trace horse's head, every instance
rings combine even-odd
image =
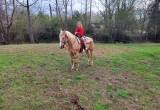
[[[59,36],[59,41],[60,41],[59,45],[62,50],[64,48],[66,43],[67,43],[67,38],[65,33],[66,32],[61,30]]]

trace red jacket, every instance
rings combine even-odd
[[[79,37],[83,37],[84,35],[84,28],[79,26],[78,25],[75,29],[75,35]]]

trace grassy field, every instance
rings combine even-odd
[[[155,44],[148,43],[144,44],[96,44],[96,49],[94,53],[94,66],[91,67],[87,65],[87,60],[84,54],[81,58],[80,72],[70,72],[70,58],[66,50],[62,50],[58,49],[58,44],[34,44],[14,45],[0,46],[0,110],[70,110],[78,110],[76,102],[83,108],[87,110],[160,110],[160,44]]]

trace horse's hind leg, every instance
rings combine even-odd
[[[72,56],[71,57],[71,61],[72,67],[71,65],[71,70],[74,70],[74,68],[77,72],[79,68],[80,59],[79,61],[79,54],[77,53]]]
[[[75,61],[76,65],[76,71],[80,70],[79,69],[79,66],[80,62],[79,53],[77,53],[76,58],[76,63]]]
[[[75,59],[73,53],[70,53],[71,59],[71,71],[74,70],[75,66]]]
[[[76,62],[76,71],[80,70],[79,69],[79,62]]]
[[[91,60],[90,57],[91,59],[91,54],[89,50],[86,51],[86,52],[88,59],[88,65],[91,65]]]
[[[90,50],[90,53],[91,65],[93,65],[93,50]]]
[[[75,59],[71,58],[71,70],[74,70],[75,64],[74,65],[74,60]]]
[[[93,51],[91,50],[87,50],[86,52],[88,59],[88,65],[91,65],[92,67],[93,63]]]

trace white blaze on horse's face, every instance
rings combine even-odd
[[[65,36],[64,31],[61,30],[59,36],[59,41],[60,39],[59,45],[61,49],[63,49],[66,41],[65,38]]]

